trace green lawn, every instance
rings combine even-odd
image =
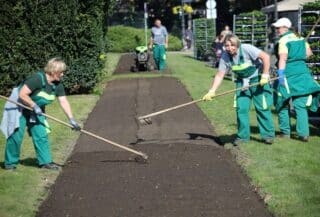
[[[243,145],[238,149],[229,144],[236,130],[236,126],[235,111],[233,107],[233,93],[222,97],[218,97],[211,102],[205,102],[199,103],[200,107],[207,116],[215,128],[215,133],[220,136],[222,141],[227,143],[225,147],[230,149],[235,155],[247,174],[251,178],[253,185],[257,186],[262,197],[268,195],[267,203],[270,210],[278,216],[293,217],[313,217],[320,216],[320,130],[311,126],[311,134],[310,141],[306,143],[291,139],[276,139],[274,144],[270,146],[265,145],[255,140],[260,138],[257,132],[257,123],[255,113],[252,107],[251,111],[252,141],[247,144]],[[191,96],[195,99],[201,98],[206,93],[210,86],[215,70],[206,66],[203,62],[196,61],[186,55],[178,54],[168,54],[168,64],[174,76],[180,79],[186,86]],[[226,79],[218,91],[221,92],[235,88],[233,82]],[[276,114],[274,115],[274,122],[278,130]]]

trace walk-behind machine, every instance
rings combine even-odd
[[[148,16],[147,9],[147,5],[148,4],[144,3],[144,20],[145,40],[145,45],[143,46],[139,46],[135,48],[135,54],[134,61],[135,59],[135,64],[131,66],[131,70],[132,72],[145,71],[150,71],[154,70],[154,67],[150,61],[151,54],[150,53],[148,49],[148,45],[147,26],[147,22]]]
[[[149,71],[154,70],[154,68],[152,64],[150,62],[150,56],[151,56],[147,46],[139,46],[135,48],[135,63],[132,67],[131,65],[131,70],[132,72],[143,71]]]

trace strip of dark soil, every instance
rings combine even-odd
[[[253,191],[246,177],[227,151],[216,143],[213,128],[198,107],[194,105],[153,118],[153,124],[149,126],[139,126],[135,117],[192,100],[181,83],[173,78],[162,77],[155,79],[132,79],[111,81],[104,94],[91,114],[84,128],[107,138],[125,144],[136,144],[131,147],[149,154],[149,164],[139,164],[134,161],[134,155],[96,141],[85,136],[81,136],[72,155],[51,190],[48,198],[41,206],[37,216],[50,217],[71,216],[78,217],[82,216],[121,217],[196,217],[204,216],[209,217],[265,217],[270,216],[263,203]]]

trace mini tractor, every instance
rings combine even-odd
[[[148,39],[147,26],[148,12],[147,7],[147,3],[144,3],[144,25],[145,41],[145,45],[143,46],[139,46],[135,48],[135,56],[134,61],[135,59],[135,63],[132,67],[131,65],[131,70],[132,72],[143,71],[150,71],[154,70],[154,66],[150,63],[150,53],[148,50]]]
[[[149,71],[154,70],[154,69],[153,65],[149,62],[150,57],[150,53],[148,51],[148,47],[146,46],[139,46],[135,48],[135,66],[134,64],[131,68],[131,71],[135,72],[140,71]]]

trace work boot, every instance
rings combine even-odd
[[[269,145],[273,144],[273,138],[264,138],[266,139],[262,139],[262,140],[265,144]]]
[[[10,171],[15,171],[16,170],[16,166],[14,165],[5,165],[4,168],[5,170]]]
[[[237,138],[231,143],[235,146],[240,146],[240,144],[244,143],[244,140],[240,139],[241,138]]]
[[[40,168],[43,169],[55,170],[59,170],[59,166],[56,164],[52,162],[53,163],[51,163],[40,165]]]
[[[298,137],[300,141],[304,142],[308,142],[308,138],[309,140],[308,136],[300,136]]]
[[[288,134],[281,133],[276,137],[283,139],[290,139],[290,135]]]

